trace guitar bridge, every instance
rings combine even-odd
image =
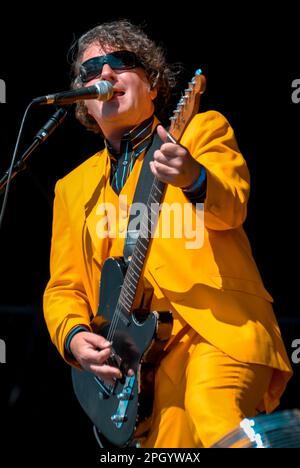
[[[127,376],[125,380],[125,385],[124,383],[123,391],[117,395],[117,397],[120,401],[117,410],[115,414],[111,416],[111,420],[116,426],[119,430],[122,427],[123,423],[127,421],[126,411],[128,406],[129,401],[131,398],[133,388],[135,380],[135,375],[131,375],[133,376]]]

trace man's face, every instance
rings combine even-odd
[[[113,85],[114,95],[109,101],[87,100],[85,102],[89,114],[93,116],[104,132],[112,126],[116,129],[121,129],[128,130],[138,124],[152,115],[154,111],[153,99],[155,99],[157,93],[155,89],[150,89],[150,85],[143,68],[139,67],[127,70],[113,70],[108,63],[104,65],[100,75],[84,84],[89,87],[100,80],[107,80]],[[97,44],[93,44],[87,48],[83,55],[82,63],[92,58],[105,55],[116,50],[112,48],[104,50]]]

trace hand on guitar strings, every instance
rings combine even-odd
[[[71,351],[73,355],[82,368],[94,374],[104,380],[105,383],[113,385],[116,379],[122,378],[121,370],[106,363],[111,354],[111,343],[102,336],[94,333],[81,331],[76,334],[72,339],[70,346]]]

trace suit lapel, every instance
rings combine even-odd
[[[97,231],[97,223],[100,219],[97,213],[97,207],[105,201],[104,195],[107,178],[109,175],[109,160],[107,150],[105,149],[92,158],[91,163],[84,174],[83,186],[84,196],[84,203],[86,223],[93,244],[97,252],[100,252],[100,245],[102,238]]]

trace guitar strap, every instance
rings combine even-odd
[[[124,260],[127,265],[132,254],[139,235],[139,230],[129,228],[134,224],[133,221],[137,215],[132,208],[136,203],[142,204],[146,206],[154,178],[154,176],[150,169],[149,162],[153,159],[153,155],[156,150],[160,148],[162,142],[155,129],[153,133],[152,143],[146,152],[135,191],[133,201],[130,212],[123,252]]]

